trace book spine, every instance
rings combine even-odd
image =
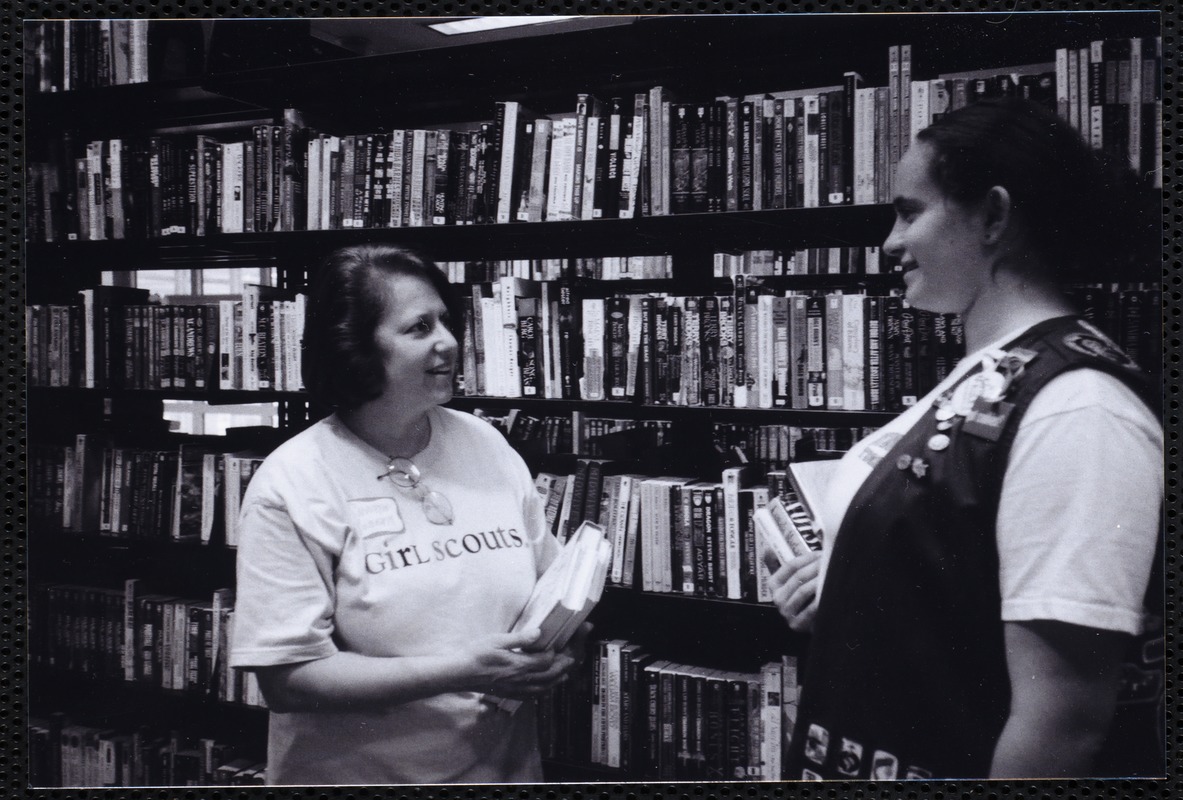
[[[588,122],[592,111],[591,107],[592,99],[590,95],[583,93],[577,95],[575,114],[574,145],[572,157],[572,202],[571,213],[573,219],[581,219],[584,202],[584,172],[587,158]]]
[[[499,101],[497,117],[500,131],[500,144],[495,222],[500,224],[509,223],[513,217],[512,212],[514,196],[513,194],[519,130],[520,104],[514,101]]]
[[[771,379],[772,407],[781,408],[790,407],[790,359],[789,318],[790,298],[786,296],[775,296],[771,298],[770,319],[772,342],[772,370]]]
[[[882,298],[875,296],[866,296],[864,300],[865,338],[865,381],[866,385],[865,406],[867,410],[880,411],[885,409],[884,398],[883,362],[884,336]]]
[[[522,396],[531,397],[540,396],[541,384],[540,356],[537,308],[537,300],[533,298],[518,298],[517,303],[517,319],[519,344],[520,384]]]
[[[910,407],[917,402],[919,395],[919,385],[917,363],[918,344],[917,339],[917,311],[908,305],[905,300],[899,307],[899,360],[901,392],[900,404],[905,407]]]
[[[665,156],[663,138],[664,129],[668,121],[663,115],[666,96],[664,89],[658,86],[650,89],[648,93],[647,104],[648,123],[646,127],[647,135],[647,173],[649,181],[650,213],[655,216],[668,214],[668,208],[664,202],[663,185],[668,178],[664,170]]]
[[[811,295],[806,301],[805,325],[806,329],[806,404],[807,408],[825,408],[827,403],[826,396],[827,355],[826,340],[826,305],[823,298]]]
[[[847,71],[844,75],[840,123],[841,137],[839,152],[841,181],[843,197],[841,203],[852,204],[854,200],[856,163],[855,153],[856,143],[856,98],[861,89],[862,79],[860,73]]]
[[[754,209],[754,149],[756,133],[756,116],[754,103],[750,101],[740,101],[738,105],[738,123],[737,138],[738,158],[737,181],[737,210],[745,211]]]
[[[582,183],[580,191],[581,203],[578,219],[589,220],[595,218],[595,209],[596,177],[600,162],[600,145],[601,130],[607,123],[597,114],[588,116],[586,123],[585,142],[582,173]]]
[[[585,298],[581,301],[582,309],[583,358],[583,376],[580,383],[580,397],[585,400],[604,400],[604,335],[605,331],[604,300],[596,298]]]
[[[865,296],[860,294],[841,295],[842,311],[842,347],[843,381],[842,385],[843,401],[843,408],[847,410],[866,410],[866,396],[867,388],[866,371],[868,362],[865,345],[866,331],[866,322],[864,318],[864,306]]]
[[[751,149],[751,193],[753,210],[760,210],[764,209],[765,189],[765,154],[766,148],[765,99],[758,99],[752,102]]]
[[[738,600],[742,598],[742,575],[743,554],[739,500],[739,492],[742,487],[745,467],[733,467],[722,470],[722,496],[723,504],[725,571],[724,576],[725,598]]]

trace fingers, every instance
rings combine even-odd
[[[784,586],[780,592],[774,595],[774,601],[786,619],[797,617],[807,610],[813,603],[817,595],[815,582],[794,587]]]
[[[541,634],[541,630],[536,627],[521,631],[495,635],[492,639],[493,646],[504,650],[523,649],[529,649],[530,645],[534,644]]]
[[[819,586],[820,562],[819,554],[811,553],[796,558],[784,565],[770,577],[770,586],[773,601],[791,629],[800,632],[805,632],[811,629]]]
[[[774,575],[781,569],[781,562],[774,552],[770,549],[765,547],[762,552],[762,560],[770,575]]]
[[[537,660],[525,670],[504,676],[494,684],[493,692],[499,696],[520,698],[533,696],[547,691],[566,679],[575,664],[574,659],[566,655],[553,655],[542,668],[542,660]]]
[[[812,631],[813,624],[817,609],[816,598],[799,614],[789,624],[790,628],[799,633],[808,633]]]
[[[773,601],[791,629],[798,632],[806,632],[811,629],[817,595],[817,579],[798,584],[795,576],[773,593]]]
[[[821,554],[815,551],[796,557],[782,565],[773,558],[778,567],[770,576],[770,586],[774,592],[779,588],[793,581],[798,585],[811,581],[816,580],[820,572]]]

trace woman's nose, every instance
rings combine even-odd
[[[456,338],[452,331],[445,325],[441,323],[438,327],[438,332],[435,344],[434,349],[441,352],[451,352],[455,350],[458,343]]]
[[[895,258],[900,256],[903,251],[901,223],[897,220],[885,240],[882,248],[884,253],[889,256]]]

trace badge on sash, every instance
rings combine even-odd
[[[365,539],[386,535],[401,533],[405,530],[405,524],[402,519],[396,499],[389,497],[357,498],[348,501],[349,515],[359,537]]]
[[[995,371],[977,373],[968,377],[956,387],[949,404],[953,415],[963,417],[968,415],[979,398],[984,398],[990,401],[1001,399],[1001,395],[1006,383],[1005,376]]]
[[[837,766],[838,772],[850,776],[857,776],[861,770],[863,759],[863,747],[858,742],[842,737]]]
[[[1063,344],[1076,352],[1098,358],[1126,367],[1135,367],[1135,363],[1119,348],[1094,326],[1082,321],[1081,325],[1088,332],[1073,332],[1064,337]]]
[[[809,725],[804,750],[804,754],[806,758],[818,764],[824,763],[829,747],[829,731],[825,728],[815,723]]]
[[[895,780],[898,775],[898,759],[893,754],[881,750],[877,750],[873,753],[870,780]]]
[[[986,401],[982,398],[977,398],[962,427],[963,432],[982,438],[997,442],[1001,436],[1007,420],[1014,409],[1014,403],[1002,402],[992,403]]]

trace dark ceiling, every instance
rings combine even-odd
[[[432,24],[460,19],[456,17],[372,18],[329,19],[311,20],[311,31],[313,36],[360,55],[372,55],[403,52],[522,38],[547,34],[557,31],[571,31],[631,24],[639,17],[619,15],[555,17],[555,22],[454,35],[446,35],[428,27]]]

